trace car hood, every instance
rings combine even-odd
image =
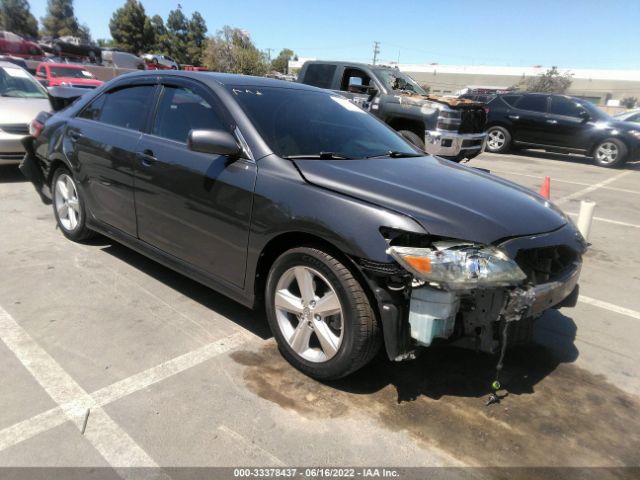
[[[489,244],[505,238],[536,234],[556,230],[567,223],[563,213],[552,204],[533,192],[510,182],[475,169],[434,157],[414,157],[359,160],[294,160],[303,176],[309,183],[363,200],[408,215],[420,223],[427,232],[434,235]]]
[[[40,111],[51,111],[51,106],[47,98],[42,99],[38,98],[20,98],[0,97],[0,126],[4,124],[29,124],[36,116]]]
[[[93,85],[100,86],[105,82],[95,79],[88,79],[72,77],[57,77],[50,82],[59,84],[63,83],[89,85]]]

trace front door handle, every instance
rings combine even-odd
[[[74,130],[70,130],[69,132],[68,130],[68,135],[73,141],[77,141],[81,139],[84,135],[78,131]]]
[[[549,119],[545,121],[547,122],[545,123],[552,124],[557,124],[558,122],[557,120]]]
[[[508,118],[512,120],[518,120],[520,118],[519,115],[508,115]]]
[[[138,158],[140,159],[142,164],[145,166],[149,166],[154,163],[157,162],[157,158],[154,156],[153,151],[149,149],[145,149],[144,151],[140,152],[137,153]]]

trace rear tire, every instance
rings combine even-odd
[[[418,135],[411,131],[405,130],[401,130],[397,132],[407,140],[417,147],[422,151],[425,151],[425,144],[423,139]]]
[[[624,164],[627,159],[628,150],[625,144],[619,140],[614,138],[607,138],[596,145],[593,151],[593,158],[596,165],[607,168],[615,168]]]
[[[86,227],[86,210],[83,198],[77,184],[70,171],[65,167],[59,167],[54,173],[51,185],[52,201],[54,213],[58,226],[64,235],[69,239],[78,242],[87,240],[94,236],[96,233]]]
[[[511,144],[511,136],[508,130],[499,126],[492,126],[487,131],[486,150],[492,153],[505,153],[509,151]]]
[[[323,250],[312,247],[298,247],[284,252],[274,263],[267,278],[265,304],[269,324],[281,352],[288,362],[306,375],[319,380],[330,380],[343,377],[361,368],[375,356],[381,346],[381,337],[376,315],[361,284],[340,260]]]

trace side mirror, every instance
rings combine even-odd
[[[369,97],[368,97],[367,101],[370,102],[378,95],[379,91],[379,90],[374,87],[369,87],[368,92]]]
[[[242,153],[242,149],[232,134],[225,131],[219,130],[209,130],[201,129],[199,130],[191,130],[187,140],[187,145],[190,150],[203,153],[222,155],[233,157],[240,157]]]
[[[585,110],[581,110],[579,114],[579,115],[583,122],[584,123],[588,122],[591,118],[590,114]]]

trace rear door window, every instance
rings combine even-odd
[[[531,111],[536,112],[547,113],[547,101],[548,97],[545,95],[525,95],[517,102],[516,107],[519,109]]]
[[[80,115],[81,118],[93,120],[103,123],[138,131],[144,130],[147,117],[149,111],[148,108],[152,101],[155,86],[144,85],[124,88],[103,95],[96,99],[85,108]]]
[[[321,88],[325,88],[327,89],[331,88],[333,79],[336,69],[336,65],[326,64],[309,64],[307,67],[304,77],[304,83]]]
[[[522,96],[523,95],[502,95],[501,97],[503,101],[509,105],[509,106],[513,107]]]

